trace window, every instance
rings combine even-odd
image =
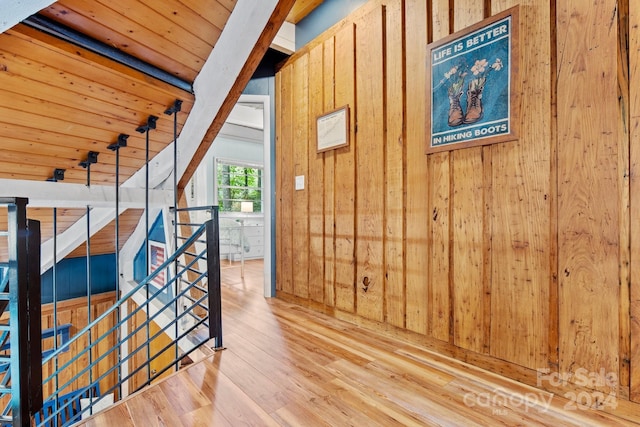
[[[217,197],[220,212],[246,212],[246,203],[244,204],[245,209],[242,209],[242,202],[252,202],[252,212],[262,212],[262,181],[263,169],[257,166],[242,164],[235,164],[223,161],[216,161],[217,177]]]

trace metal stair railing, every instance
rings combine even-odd
[[[26,206],[29,201],[25,198],[0,197],[0,206],[7,209],[7,230],[0,231],[0,237],[6,238],[8,262],[2,265],[2,276],[0,284],[0,315],[8,309],[9,315],[1,317],[0,326],[0,346],[7,346],[0,356],[0,398],[5,406],[0,415],[0,426],[21,426],[29,424],[30,416],[42,408],[41,367],[41,343],[39,338],[41,325],[40,296],[40,223],[26,218]]]
[[[47,390],[58,384],[57,388],[51,391],[45,403],[50,410],[36,418],[36,426],[70,425],[80,420],[83,414],[91,414],[97,405],[108,396],[112,397],[117,394],[125,382],[140,380],[136,375],[146,370],[147,376],[132,388],[134,392],[148,385],[164,373],[179,366],[179,361],[206,343],[213,341],[213,348],[222,348],[218,212],[216,206],[210,219],[202,225],[168,258],[154,271],[114,304],[55,351],[43,358],[43,367],[50,365],[67,350],[76,347],[75,356],[66,362],[60,362],[60,366],[43,380],[43,388]],[[163,286],[149,294],[149,299],[139,304],[135,300],[136,295],[144,294],[155,277],[174,266],[174,274]],[[139,361],[138,353],[163,334],[169,334],[174,331],[173,341],[154,353],[142,352],[145,360]],[[83,393],[88,390],[92,392],[99,390],[100,394],[84,400],[88,403],[78,410],[75,400],[60,400],[71,392]],[[167,323],[141,344],[136,345],[136,335],[154,322],[159,325],[161,317]],[[176,349],[175,356],[168,364],[151,369],[151,363],[172,347]],[[137,308],[122,315],[119,322],[114,323],[115,311],[127,308],[130,302],[136,303]],[[140,313],[145,314],[145,320],[129,330],[124,327]],[[118,351],[125,342],[129,350],[121,352],[120,360],[114,360]],[[197,241],[204,243],[204,249],[192,253]],[[183,264],[177,261],[190,252],[189,261]],[[197,266],[201,260],[206,266],[205,271],[200,271]],[[117,331],[124,329],[128,331],[117,340]],[[168,293],[174,296],[168,301],[159,297]],[[87,338],[90,333],[97,337],[89,343]],[[95,357],[88,358],[89,352]]]

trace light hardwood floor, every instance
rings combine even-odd
[[[80,424],[88,427],[107,426],[237,426],[241,425],[270,426],[475,426],[514,425],[575,426],[597,425],[618,426],[635,425],[640,417],[623,404],[619,414],[628,420],[597,410],[565,410],[572,402],[433,352],[411,343],[376,333],[281,300],[262,298],[262,262],[249,261],[246,266],[245,281],[240,279],[239,267],[223,267],[223,324],[225,349],[200,361]]]

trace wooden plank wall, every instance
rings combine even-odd
[[[64,367],[69,361],[87,347],[87,338],[82,338],[70,345],[69,351],[61,353],[58,357],[58,366],[63,368],[57,378],[60,394],[82,389],[88,385],[89,381],[88,369],[85,374],[73,380],[88,364],[89,354],[80,357],[77,362]],[[62,301],[57,304],[58,311],[57,318],[58,325],[71,324],[70,338],[87,325],[87,298],[76,298],[69,300]],[[103,313],[115,303],[115,293],[110,292],[92,296],[92,318],[94,319]],[[94,367],[92,374],[94,380],[106,373],[113,365],[116,357],[114,353],[105,357]],[[42,330],[54,327],[53,308],[53,304],[44,304],[42,308]],[[105,349],[112,347],[115,340],[112,333],[101,343],[97,345],[93,352],[93,360],[97,360],[104,353]],[[109,315],[93,332],[93,337],[97,337],[109,331],[115,323],[115,317]],[[111,388],[116,382],[117,371],[106,375],[100,382],[100,390],[105,391]],[[43,381],[52,375],[55,369],[55,359],[42,366]],[[43,385],[43,398],[47,399],[55,389],[55,377]],[[53,338],[49,338],[42,341],[43,350],[51,350],[54,346]],[[6,405],[9,400],[5,395],[0,401],[0,405]],[[9,313],[4,313],[3,318],[7,317]]]
[[[615,374],[620,386],[596,384],[595,389],[640,402],[640,300],[638,267],[640,230],[634,218],[640,217],[634,194],[640,194],[637,172],[640,156],[637,142],[640,112],[638,85],[629,84],[638,74],[640,7],[629,1],[598,0],[586,6],[567,0],[543,2],[532,0],[430,0],[372,0],[295,54],[277,74],[277,196],[277,294],[368,326],[385,329],[402,328],[422,335],[427,346],[546,389],[553,386],[538,382],[538,371],[544,369],[576,378],[577,371]],[[517,92],[520,115],[517,141],[425,155],[426,44],[518,4],[520,8]],[[350,108],[350,147],[316,154],[315,121],[318,115],[347,104]],[[308,183],[304,190],[293,191],[293,176],[304,174]]]
[[[620,245],[620,212],[623,201],[619,199],[623,176],[619,171],[618,156],[620,138],[618,126],[617,53],[617,38],[616,1],[600,0],[588,9],[563,1],[557,12],[558,29],[562,27],[562,37],[558,37],[558,113],[562,112],[562,120],[558,120],[558,222],[559,233],[558,262],[560,274],[559,300],[568,303],[560,305],[559,318],[560,370],[571,370],[575,367],[598,366],[609,372],[618,372],[620,351],[618,334],[609,333],[620,324],[620,277],[619,273]],[[596,84],[593,76],[600,76]],[[579,105],[579,113],[573,111]]]
[[[144,311],[138,312],[127,321],[128,333],[133,335],[127,340],[128,350],[135,353],[130,357],[128,364],[129,374],[134,374],[130,377],[128,385],[130,394],[147,382],[148,375],[152,375],[154,369],[158,372],[170,364],[175,358],[175,346],[171,345],[172,341],[166,332],[159,333],[161,328],[155,321],[150,321],[148,329],[145,325],[146,319],[146,315]],[[129,301],[127,307],[129,314],[136,310],[140,307],[134,301]],[[173,369],[169,369],[152,382],[153,383],[174,373]],[[151,340],[147,351],[147,337],[156,337]],[[149,369],[144,366],[150,359]],[[137,332],[133,333],[137,328],[140,328]]]
[[[72,324],[70,335],[72,337],[87,325],[87,298],[76,298],[58,303],[57,321],[59,325],[66,324]],[[58,376],[58,382],[62,394],[85,387],[88,383],[88,373],[81,376],[67,387],[62,387],[88,365],[89,354],[85,353],[75,364],[70,365],[70,369],[66,369]],[[91,318],[95,319],[112,306],[115,301],[115,293],[111,292],[92,296],[92,309]],[[69,352],[61,353],[58,362],[58,366],[63,366],[76,355],[87,347],[87,338],[82,338],[72,344]],[[112,353],[101,360],[93,370],[93,378],[96,379],[108,371],[115,364],[116,354]],[[54,327],[53,304],[42,305],[42,328],[45,329]],[[115,323],[115,316],[108,316],[92,333],[92,338],[97,338],[111,329]],[[115,339],[112,334],[95,348],[92,355],[93,360],[97,360],[104,352],[104,350],[113,346]],[[100,388],[103,392],[109,389],[115,384],[117,372],[113,371],[100,381]],[[43,366],[43,379],[47,378],[54,370],[54,360]],[[53,392],[55,383],[51,381],[44,389],[43,394],[45,398]],[[53,341],[50,339],[43,342],[43,349],[53,348]]]
[[[629,166],[630,188],[629,193],[636,196],[630,198],[630,218],[637,218],[640,214],[640,200],[637,196],[640,193],[640,146],[637,142],[640,138],[640,85],[629,84],[629,124],[628,128],[630,140],[634,142],[630,147],[629,153],[630,157]],[[640,353],[640,268],[629,269],[630,299],[630,347],[628,359],[631,359],[631,354],[636,355]],[[630,2],[628,12],[629,46],[640,46],[640,5],[636,2]],[[640,257],[640,221],[630,221],[630,258],[634,265]],[[636,401],[640,401],[640,366],[636,363],[631,366],[630,373],[630,398]],[[629,49],[629,81],[638,81],[640,77],[640,56],[636,49]]]

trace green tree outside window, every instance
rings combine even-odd
[[[241,202],[249,201],[253,203],[253,212],[262,212],[262,178],[263,170],[260,168],[221,163],[218,163],[217,171],[218,193],[218,201],[220,212],[241,212]]]

